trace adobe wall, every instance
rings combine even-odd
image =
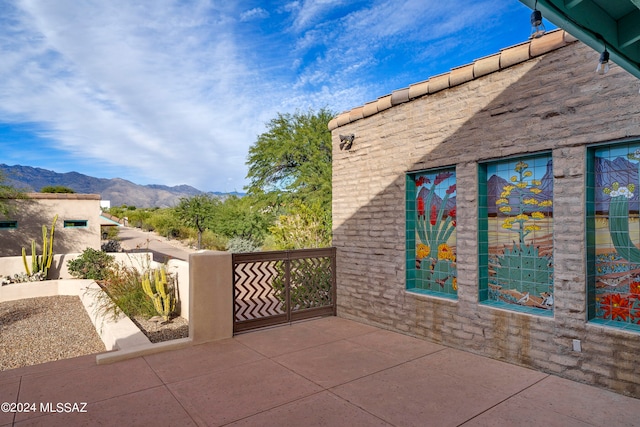
[[[635,360],[640,352],[640,334],[587,322],[585,241],[586,145],[640,137],[640,82],[616,65],[605,77],[594,74],[598,53],[577,41],[544,55],[357,120],[342,122],[333,131],[333,244],[337,249],[338,315],[457,348],[640,397],[640,364]],[[553,158],[554,184],[554,315],[546,317],[500,309],[479,303],[478,208],[478,162],[551,150]],[[406,172],[455,165],[457,185],[457,300],[406,292],[405,183]],[[339,150],[340,134],[355,134],[352,150]],[[581,340],[582,352],[573,351],[573,339]]]
[[[26,248],[28,257],[31,255],[31,241],[35,239],[38,255],[42,250],[42,226],[46,225],[50,233],[52,221],[57,213],[58,217],[54,235],[54,253],[67,253],[82,252],[85,248],[100,249],[100,196],[96,194],[81,194],[27,193],[28,198],[24,199],[10,200],[9,203],[13,208],[9,215],[3,219],[17,221],[17,229],[0,229],[0,256],[17,256],[21,255],[22,248]],[[87,227],[64,227],[64,220],[87,220]]]

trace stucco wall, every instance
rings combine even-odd
[[[183,318],[189,320],[190,297],[189,270],[189,263],[185,261],[177,259],[171,259],[166,264],[167,270],[175,278],[177,285],[177,293],[179,306],[177,310]],[[153,254],[149,253],[110,253],[114,258],[115,262],[124,265],[129,265],[139,270],[144,270],[148,268],[158,268],[163,264],[153,261]],[[58,280],[73,279],[68,270],[68,262],[75,259],[82,254],[78,253],[66,253],[68,254],[55,255],[49,275],[50,279]],[[12,276],[19,273],[24,273],[24,269],[22,257],[0,257],[0,276]],[[0,301],[10,300],[2,295],[8,292],[9,287],[5,286],[0,286]],[[40,286],[48,281],[42,282],[33,282],[18,284],[26,287],[36,285]],[[11,288],[16,289],[21,287],[12,285]],[[26,258],[30,261],[30,256]]]
[[[333,243],[337,248],[338,314],[443,344],[640,397],[640,365],[635,360],[640,351],[640,334],[587,322],[586,304],[586,243],[585,224],[586,145],[640,137],[639,81],[617,66],[602,78],[593,73],[599,54],[578,41],[547,54],[433,94],[398,105],[371,116],[347,123],[333,130]],[[500,309],[479,303],[478,208],[478,162],[543,151],[552,151],[554,178],[554,316],[546,317]],[[407,292],[405,280],[405,182],[406,172],[455,165],[457,184],[457,301]],[[355,134],[352,150],[339,150],[339,134]],[[573,339],[581,340],[582,352],[573,351]]]
[[[19,256],[23,247],[27,249],[27,255],[31,255],[31,241],[35,240],[40,255],[42,248],[42,225],[46,225],[50,231],[54,215],[58,215],[54,237],[54,253],[70,253],[81,252],[86,248],[100,249],[100,196],[96,194],[63,194],[27,193],[28,198],[8,201],[12,208],[9,215],[1,219],[17,221],[17,229],[0,229],[0,256]],[[74,228],[64,227],[64,220],[87,220],[87,226]]]

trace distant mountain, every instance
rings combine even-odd
[[[639,177],[638,164],[631,162],[623,157],[616,157],[613,161],[605,158],[596,157],[595,162],[595,174],[596,178],[595,189],[596,212],[608,212],[611,196],[602,191],[606,188],[612,189],[613,184],[617,182],[621,186],[627,186],[632,183],[635,186],[632,197],[629,201],[629,208],[632,212],[640,210],[639,183]]]
[[[129,205],[140,207],[168,207],[176,205],[182,197],[189,197],[206,193],[186,184],[172,187],[161,185],[139,185],[123,179],[117,178],[111,179],[97,178],[81,174],[76,172],[60,173],[45,169],[19,165],[11,166],[0,164],[0,171],[6,179],[7,183],[15,187],[37,192],[45,186],[63,186],[71,188],[78,193],[93,194],[100,194],[103,200],[109,200],[112,206]],[[239,193],[225,193],[215,192],[210,194],[220,197],[224,197],[230,194],[243,195]]]
[[[517,208],[520,204],[520,197],[524,194],[526,198],[532,198],[538,201],[549,200],[553,200],[553,181],[552,162],[548,161],[545,174],[540,180],[541,184],[537,187],[542,191],[538,194],[532,194],[528,188],[522,190],[514,188],[508,198],[509,204],[512,209],[511,214],[514,215],[521,213]],[[498,214],[498,207],[495,202],[500,198],[505,186],[512,184],[498,175],[492,175],[487,182],[487,204],[488,214]],[[537,209],[542,212],[547,213],[553,212],[551,207]]]

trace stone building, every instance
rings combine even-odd
[[[640,250],[639,203],[640,183],[640,100],[638,80],[618,66],[602,77],[593,72],[600,54],[559,29],[535,40],[517,45],[343,113],[329,123],[333,138],[333,244],[337,248],[338,314],[442,344],[640,397]]]

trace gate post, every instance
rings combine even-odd
[[[189,280],[190,284],[189,301],[190,308],[189,329],[189,336],[195,344],[233,337],[233,273],[232,254],[227,252],[207,251],[202,251],[189,255]]]

